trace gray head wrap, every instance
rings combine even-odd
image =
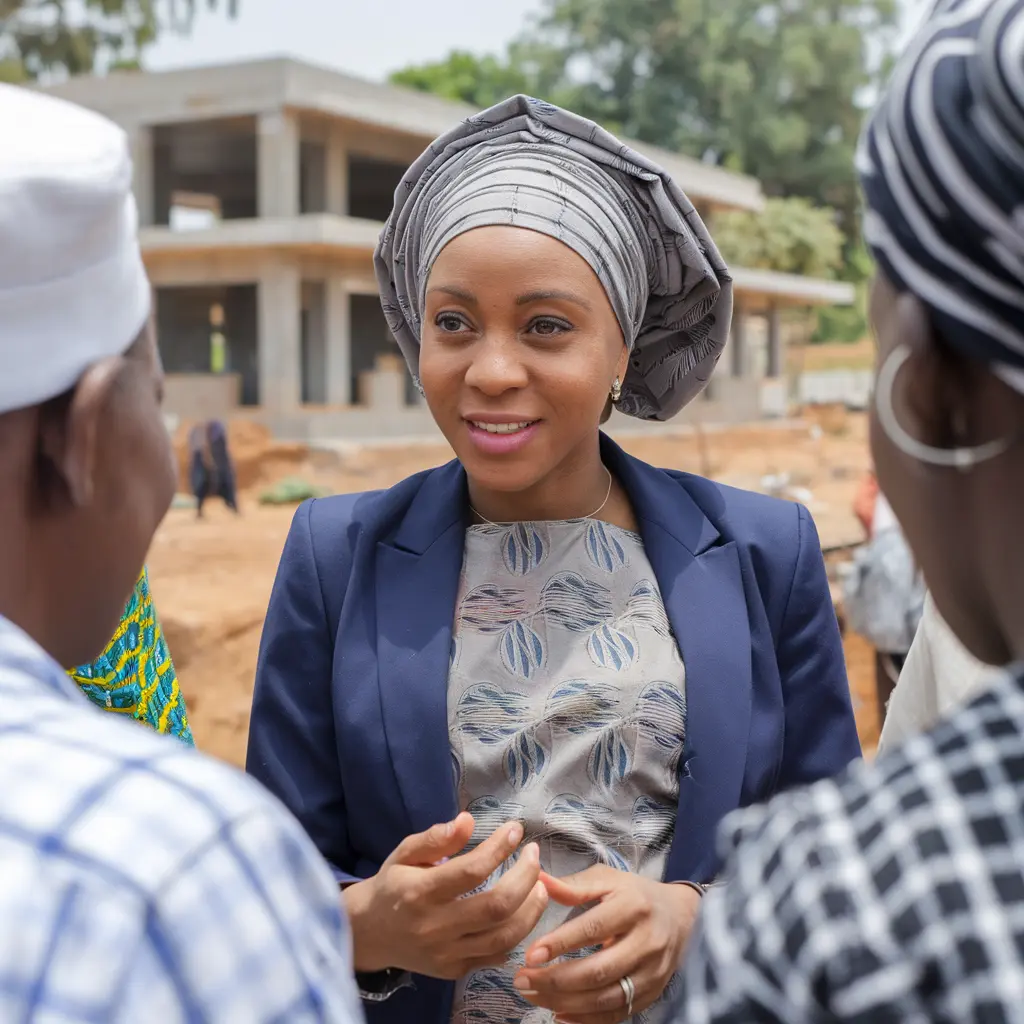
[[[902,57],[861,139],[857,160],[866,202],[863,235],[890,282],[918,297],[927,306],[935,326],[950,345],[987,364],[1016,389],[1024,394],[1024,55],[1024,0],[941,0]]]
[[[374,260],[384,313],[413,375],[417,377],[424,294],[431,266],[445,245],[460,234],[477,227],[503,225],[532,229],[560,240],[587,261],[603,285],[631,353],[619,410],[642,419],[668,420],[704,388],[728,337],[733,291],[727,269],[690,201],[667,173],[592,122],[555,106],[517,95],[464,122],[435,141],[410,168],[396,191],[395,206],[379,241]]]

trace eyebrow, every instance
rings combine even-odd
[[[441,293],[445,294],[469,304],[477,304],[477,299],[472,293],[454,286],[438,285],[429,289],[427,294],[437,293]]]
[[[592,310],[591,304],[581,297],[571,292],[556,290],[540,290],[523,294],[517,297],[516,304],[520,306],[542,301],[559,300],[570,302],[587,310]]]
[[[571,292],[558,290],[537,290],[517,296],[516,305],[521,306],[543,301],[558,300],[570,302],[587,310],[592,310],[591,304],[583,298]],[[450,296],[466,303],[476,305],[478,300],[475,295],[466,290],[455,286],[437,285],[429,289],[427,294],[440,293]]]

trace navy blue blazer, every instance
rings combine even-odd
[[[449,651],[468,515],[465,473],[457,461],[409,478],[387,491],[345,495],[307,502],[298,509],[281,559],[263,632],[252,711],[246,768],[293,811],[342,882],[371,876],[404,837],[454,817],[458,810],[450,759],[446,699]],[[627,492],[686,666],[687,717],[675,838],[667,860],[666,880],[711,880],[717,869],[715,827],[729,811],[767,798],[784,788],[833,775],[860,755],[841,642],[815,526],[803,507],[639,462],[602,435],[603,460]],[[370,1024],[448,1024],[453,986],[435,979],[418,978],[416,986],[366,1009]]]

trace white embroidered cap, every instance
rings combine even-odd
[[[138,216],[132,190],[132,165],[126,133],[107,119],[70,103],[22,88],[0,85],[0,413],[41,403],[70,389],[92,363],[127,350],[143,328],[151,309],[151,291],[137,240]]]

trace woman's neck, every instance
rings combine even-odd
[[[560,467],[529,488],[519,491],[503,491],[483,486],[469,478],[469,499],[472,510],[485,522],[499,523],[525,521],[565,520],[590,516],[599,510],[603,511],[610,504],[612,478],[610,473],[601,461],[599,453],[595,453],[595,457],[573,467]]]

